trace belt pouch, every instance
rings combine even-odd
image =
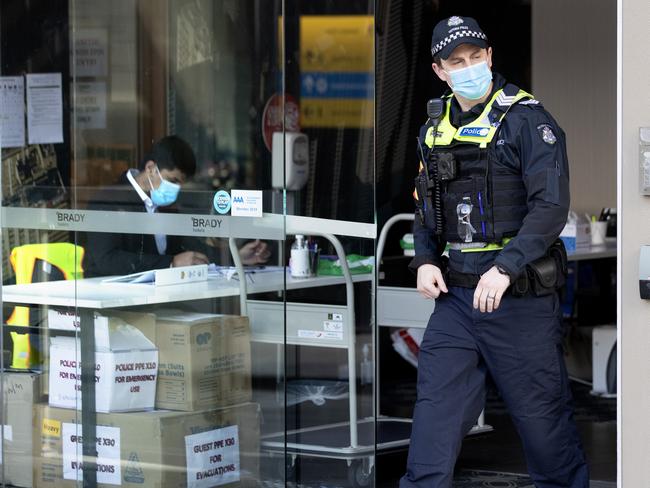
[[[530,291],[536,296],[545,296],[554,293],[558,287],[558,268],[556,260],[551,256],[546,256],[532,262],[527,265],[527,272],[529,280]]]

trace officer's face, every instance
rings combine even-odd
[[[453,50],[449,57],[440,61],[441,65],[439,67],[435,62],[432,65],[433,70],[440,79],[451,86],[451,82],[449,72],[460,69],[466,68],[472,65],[480,63],[485,61],[490,69],[492,68],[492,51],[491,47],[484,49],[472,44],[462,44]]]

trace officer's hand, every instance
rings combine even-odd
[[[492,268],[482,275],[474,294],[473,305],[474,309],[479,308],[481,312],[486,312],[490,313],[498,308],[503,295],[510,284],[510,277],[501,273],[497,269],[494,265]]]
[[[437,266],[430,264],[425,264],[418,267],[417,276],[417,291],[427,299],[437,299],[441,292],[447,293],[448,291],[445,283],[443,279],[441,270]]]
[[[173,267],[185,266],[194,265],[205,264],[209,264],[208,258],[204,254],[197,252],[191,251],[187,251],[178,254],[174,256],[172,263]]]

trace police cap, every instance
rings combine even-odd
[[[487,37],[474,18],[468,17],[453,16],[439,22],[435,27],[433,31],[431,52],[433,56],[438,56],[443,59],[447,59],[454,49],[460,44],[467,43],[475,45],[484,48],[488,48],[488,41]]]

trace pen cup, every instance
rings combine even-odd
[[[601,245],[605,244],[605,239],[607,231],[607,221],[596,221],[594,222],[590,222],[591,240],[591,245]]]
[[[309,252],[309,262],[311,274],[311,276],[317,276],[318,274],[319,257],[320,253],[320,249],[310,249]]]

